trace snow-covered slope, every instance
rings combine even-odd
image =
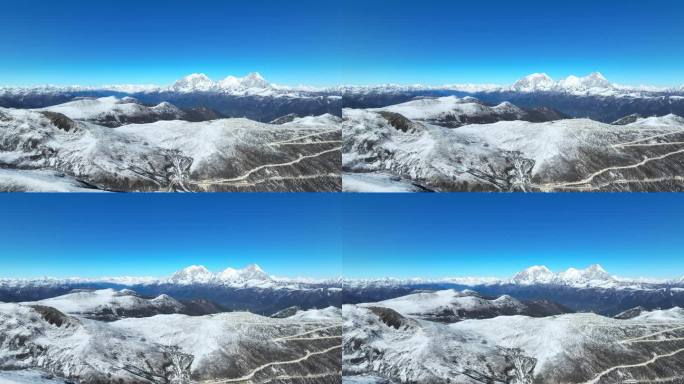
[[[64,295],[38,301],[21,303],[25,305],[39,305],[52,307],[66,314],[83,316],[89,318],[109,320],[125,317],[141,317],[164,313],[181,313],[186,308],[183,304],[167,295],[161,295],[152,299],[144,299],[131,290],[102,289],[93,291],[79,291]]]
[[[60,172],[49,170],[30,170],[8,169],[0,169],[0,191],[15,192],[102,192],[93,188],[72,177],[66,175]]]
[[[330,127],[341,126],[342,118],[328,113],[322,115],[316,116],[312,116],[298,117],[294,118],[290,121],[282,124],[284,126],[297,126],[320,127],[328,128]]]
[[[64,384],[64,380],[58,379],[53,375],[37,370],[13,370],[9,371],[0,371],[0,384]]]
[[[645,321],[680,322],[684,322],[684,308],[678,307],[673,307],[673,308],[662,310],[646,311],[642,311],[639,315],[629,319],[635,322]]]
[[[187,383],[192,356],[179,352],[177,348],[164,346],[152,342],[143,340],[135,333],[111,327],[105,323],[66,315],[54,308],[42,306],[29,306],[14,304],[0,304],[0,370],[19,369],[41,369],[63,378],[77,381],[82,384],[109,383],[146,383],[150,382],[167,383]]]
[[[328,309],[319,314],[310,310],[307,317],[294,319],[273,319],[242,312],[226,313],[205,316],[159,315],[143,318],[132,318],[106,323],[66,314],[52,307],[31,303],[21,304],[0,304],[0,370],[42,370],[59,377],[83,384],[141,384],[145,383],[186,384],[203,380],[222,380],[241,382],[315,380],[319,383],[338,383],[340,379],[341,319],[338,309],[336,318]],[[71,297],[42,304],[56,304],[69,309],[82,310],[100,299]]]
[[[534,371],[536,379],[545,382],[604,383],[620,383],[639,382],[676,381],[681,379],[681,357],[684,352],[684,343],[681,338],[684,318],[646,318],[627,320],[616,320],[592,314],[568,314],[544,318],[532,318],[521,316],[504,317],[485,320],[470,320],[450,325],[453,329],[481,336],[489,342],[508,348],[520,348],[525,355],[537,360]]]
[[[293,320],[308,321],[341,321],[342,317],[341,309],[337,307],[330,306],[322,309],[298,310],[296,313],[286,318]]]
[[[423,320],[409,318],[391,309],[379,307],[361,307],[353,305],[343,305],[344,324],[343,343],[343,372],[345,376],[374,374],[401,383],[461,383],[466,384],[486,382],[527,383],[531,377],[534,361],[513,350],[490,345],[480,336],[454,330],[447,325]]]
[[[137,100],[128,97],[121,99],[113,97],[91,98],[80,99],[61,104],[39,109],[36,111],[46,111],[60,113],[74,120],[83,120],[110,127],[117,127],[125,124],[134,123],[149,123],[161,120],[176,120],[185,118],[185,113],[173,105],[167,102],[163,102],[155,106],[151,107],[140,104]]]
[[[372,110],[344,109],[342,168],[347,172],[385,172],[409,180],[428,189],[440,191],[647,191],[651,190],[668,191],[684,190],[683,170],[678,160],[684,156],[684,124],[678,124],[675,118],[667,117],[641,121],[626,125],[610,125],[587,119],[570,119],[539,123],[520,121],[502,121],[490,124],[472,124],[453,129],[406,118],[401,115],[388,116]]]
[[[448,323],[460,321],[464,319],[490,318],[505,315],[513,315],[520,314],[538,317],[570,312],[562,307],[553,303],[545,301],[527,302],[522,302],[508,295],[502,295],[498,297],[485,297],[474,291],[470,290],[457,291],[452,289],[429,292],[421,292],[369,304],[358,304],[364,307],[383,307],[392,309],[404,315],[415,318]]]
[[[47,169],[61,172],[75,179],[101,189],[131,191],[243,191],[258,190],[303,191],[334,191],[342,189],[339,171],[339,126],[320,126],[290,124],[286,126],[264,124],[245,119],[224,119],[205,122],[163,121],[147,124],[132,124],[113,129],[69,118],[62,114],[45,111],[34,111],[0,108],[0,164],[3,168],[27,170]],[[22,185],[25,189],[33,185],[25,180]]]
[[[428,98],[415,100],[382,108],[372,109],[369,111],[397,113],[409,119],[431,122],[442,126],[456,127],[470,123],[478,123],[493,122],[503,120],[521,120],[527,116],[526,112],[510,103],[505,102],[495,106],[488,106],[471,97],[459,98],[451,96],[432,99]]]
[[[463,291],[461,292],[450,289],[441,291],[417,293],[371,304],[386,307],[407,315],[419,315],[427,313],[437,313],[446,310],[454,311],[463,310],[472,310],[479,309],[483,307],[497,306],[499,303],[503,304],[505,300],[497,301],[484,298],[480,296],[474,291]],[[521,309],[523,304],[514,299],[510,302]]]
[[[126,319],[111,323],[112,328],[137,334],[153,343],[177,347],[184,353],[194,356],[190,368],[192,380],[197,381],[222,378],[237,382],[260,382],[275,377],[305,380],[317,378],[319,383],[332,383],[339,382],[340,369],[339,364],[340,354],[341,318],[311,315],[312,319],[274,319],[243,312],[234,312],[198,317],[191,317],[183,315],[161,315],[139,319]]]
[[[413,184],[410,180],[388,173],[381,172],[363,173],[343,172],[342,176],[343,192],[376,192],[380,193],[397,192],[420,192],[424,190],[418,186]]]
[[[373,375],[399,382],[432,383],[470,383],[493,382],[516,383],[606,383],[677,382],[681,380],[681,357],[684,352],[684,316],[680,310],[656,311],[631,320],[620,320],[584,313],[535,318],[524,316],[502,316],[479,320],[467,320],[447,325],[416,318],[378,304],[344,305],[343,310],[345,329],[343,341],[343,371],[350,375]],[[404,311],[413,312],[420,309],[421,301],[415,300],[397,308]]]

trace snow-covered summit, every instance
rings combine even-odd
[[[510,87],[517,91],[525,92],[529,92],[539,90],[548,90],[554,87],[556,83],[552,78],[545,73],[535,73],[528,75],[517,81]]]
[[[234,282],[256,280],[266,281],[267,280],[271,280],[271,277],[265,272],[256,264],[251,264],[241,269],[227,268],[215,276],[220,280],[226,282]]]
[[[209,77],[202,73],[193,73],[175,82],[171,87],[174,91],[181,92],[187,92],[208,91],[215,87],[216,83],[209,78]]]
[[[611,82],[607,79],[599,72],[593,72],[585,76],[570,75],[564,79],[556,80],[544,73],[535,73],[524,77],[508,87],[503,87],[498,91],[512,91],[525,93],[544,92],[554,92],[567,93],[579,95],[600,95],[609,96],[632,95],[636,92],[645,91],[651,92],[666,91],[666,89],[662,89],[657,87],[647,86],[636,87],[619,85]]]
[[[214,279],[215,275],[205,267],[200,265],[192,265],[175,273],[170,277],[169,282],[176,284],[187,285],[191,284],[204,283],[209,283]]]
[[[595,88],[614,88],[613,84],[608,81],[600,72],[593,72],[588,75],[583,77],[571,75],[557,83],[561,87],[570,90],[581,90]]]
[[[556,276],[550,269],[545,266],[541,265],[536,265],[528,268],[520,272],[513,276],[512,281],[517,284],[530,285],[528,284],[550,283],[554,280]]]
[[[510,282],[516,284],[524,285],[547,284],[570,285],[585,285],[598,286],[617,282],[617,279],[609,274],[598,264],[594,264],[584,269],[569,268],[563,272],[555,273],[545,266],[532,266],[514,275]]]
[[[267,81],[257,72],[252,72],[243,77],[229,76],[219,81],[215,81],[211,79],[206,75],[202,73],[197,73],[191,74],[175,82],[170,88],[170,90],[181,93],[202,92],[215,91],[217,92],[224,91],[254,89],[267,89],[272,87],[272,84]]]
[[[593,264],[584,269],[569,268],[565,271],[558,274],[558,275],[563,282],[571,284],[582,284],[593,281],[606,282],[614,281],[615,279],[609,274],[598,264]]]
[[[251,264],[241,269],[237,269],[229,267],[222,271],[217,273],[213,273],[205,267],[200,265],[192,265],[181,270],[172,275],[168,280],[169,283],[184,285],[218,283],[241,283],[253,281],[263,282],[272,280],[270,276],[265,272],[256,264]]]

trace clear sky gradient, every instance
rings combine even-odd
[[[404,277],[486,276],[508,277],[531,265],[545,265],[555,271],[574,267],[583,268],[594,263],[600,263],[609,273],[629,277],[643,277],[670,278],[684,276],[684,194],[607,193],[503,194],[454,193],[450,194],[408,194],[391,196],[371,195],[349,195],[344,200],[344,277]]]
[[[104,196],[73,194],[8,194],[0,197],[0,277],[75,276],[165,276],[190,264],[202,264],[214,271],[258,262],[268,273],[284,276],[335,277],[380,277],[509,276],[531,265],[543,264],[556,271],[598,263],[614,274],[630,277],[678,277],[684,275],[684,194],[607,193],[511,194],[456,193],[450,194],[224,194],[182,195],[160,194],[120,194]]]
[[[138,0],[98,1],[70,0],[52,1],[27,0],[4,2],[0,16],[0,85],[143,83],[168,84],[191,72],[203,72],[216,79],[258,70],[271,82],[295,85],[373,84],[390,82],[439,84],[469,82],[510,83],[531,72],[546,72],[554,78],[600,70],[609,80],[624,84],[683,85],[684,81],[684,2],[673,0],[542,1],[538,0],[503,1],[399,0],[236,0],[230,1]]]
[[[208,193],[191,195],[153,194],[124,194],[95,196],[79,194],[7,194],[0,197],[0,277],[80,276],[85,277],[114,276],[165,276],[192,264],[201,264],[214,271],[257,263],[268,273],[287,277],[336,277],[341,275],[340,203],[324,194],[296,194]]]

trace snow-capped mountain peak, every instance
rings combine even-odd
[[[512,281],[518,284],[530,285],[533,284],[547,284],[553,282],[555,275],[550,269],[545,266],[541,265],[536,265],[528,268],[516,274],[512,279]]]
[[[171,283],[182,284],[205,283],[209,282],[214,278],[214,274],[205,267],[200,265],[192,265],[181,270],[175,273],[170,279]]]
[[[252,72],[243,77],[229,76],[222,80],[218,82],[218,88],[223,90],[244,89],[256,88],[261,89],[270,88],[271,84],[267,81],[257,72]]]
[[[527,92],[550,89],[556,84],[553,79],[545,73],[533,73],[515,82],[512,86],[513,89],[518,91]]]
[[[266,88],[271,85],[257,72],[253,72],[240,79],[240,83],[245,87],[250,88]]]
[[[610,83],[601,73],[597,72],[593,72],[588,75],[583,77],[579,77],[572,75],[569,76],[565,79],[559,81],[558,84],[559,88],[570,90],[583,90],[597,88],[613,88],[613,84]]]
[[[593,72],[588,75],[582,77],[571,75],[562,80],[556,81],[544,73],[535,73],[524,77],[510,86],[510,90],[521,92],[543,92],[547,91],[566,92],[585,92],[589,91],[596,92],[615,90],[616,86],[605,78],[600,72]]]
[[[209,77],[202,73],[193,73],[177,81],[173,84],[171,88],[175,91],[180,92],[203,91],[211,90],[216,85]]]
[[[228,283],[243,283],[252,282],[256,283],[267,282],[274,280],[256,264],[250,264],[243,268],[239,269],[229,267],[218,273],[214,273],[210,271],[205,267],[200,265],[195,265],[187,267],[177,272],[168,279],[170,283],[183,285],[215,283],[219,284]]]
[[[510,282],[523,285],[546,284],[573,285],[586,285],[591,283],[592,285],[615,282],[615,278],[610,275],[599,264],[593,264],[584,269],[570,268],[562,272],[555,273],[544,266],[532,266],[514,275]]]
[[[257,72],[252,72],[243,77],[229,76],[219,81],[214,81],[204,74],[200,73],[191,74],[175,82],[169,89],[172,91],[184,93],[201,92],[259,92],[265,90],[272,90],[274,87]]]
[[[251,264],[242,269],[227,268],[218,274],[217,277],[220,280],[226,282],[246,281],[255,280],[271,280],[270,276],[263,271],[257,264]]]
[[[569,268],[565,271],[558,274],[559,277],[562,282],[570,284],[577,283],[585,283],[595,281],[610,281],[614,280],[612,276],[607,273],[599,264],[594,264],[584,269]]]
[[[222,89],[230,89],[239,88],[241,84],[240,83],[240,79],[234,76],[230,75],[218,82],[219,87]]]

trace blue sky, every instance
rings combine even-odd
[[[509,276],[530,265],[543,264],[555,270],[600,263],[611,273],[624,276],[673,277],[684,275],[684,245],[681,234],[684,223],[684,194],[603,193],[599,194],[490,194],[468,193],[438,194],[225,194],[180,195],[160,194],[118,194],[103,196],[76,194],[7,194],[0,197],[0,277],[137,275],[142,276],[164,276],[191,264],[202,264],[215,271],[257,262],[269,273],[286,276],[332,277],[342,275],[349,277],[378,277]]]
[[[192,264],[201,264],[214,271],[256,263],[269,273],[281,276],[333,277],[341,275],[341,257],[339,204],[324,194],[226,194],[187,195],[151,194],[126,194],[102,196],[75,194],[7,194],[0,197],[0,277],[75,276],[165,276]]]
[[[505,1],[393,0],[258,0],[208,1],[154,0],[144,1],[26,0],[6,2],[0,14],[0,41],[2,48],[0,84],[36,84],[169,83],[191,72],[203,72],[216,79],[258,70],[273,83],[324,85],[343,83],[366,84],[391,82],[404,83],[511,82],[531,72],[545,72],[556,78],[599,70],[612,81],[627,84],[684,85],[684,39],[684,3],[676,0],[621,0],[555,2],[536,0]]]
[[[345,277],[415,277],[482,276],[507,277],[531,265],[543,264],[555,271],[599,263],[610,273],[630,277],[679,277],[684,275],[684,243],[681,238],[684,225],[684,195],[659,193],[500,194],[454,193],[450,194],[421,194],[385,196],[351,195],[344,199],[344,260],[343,265]]]

